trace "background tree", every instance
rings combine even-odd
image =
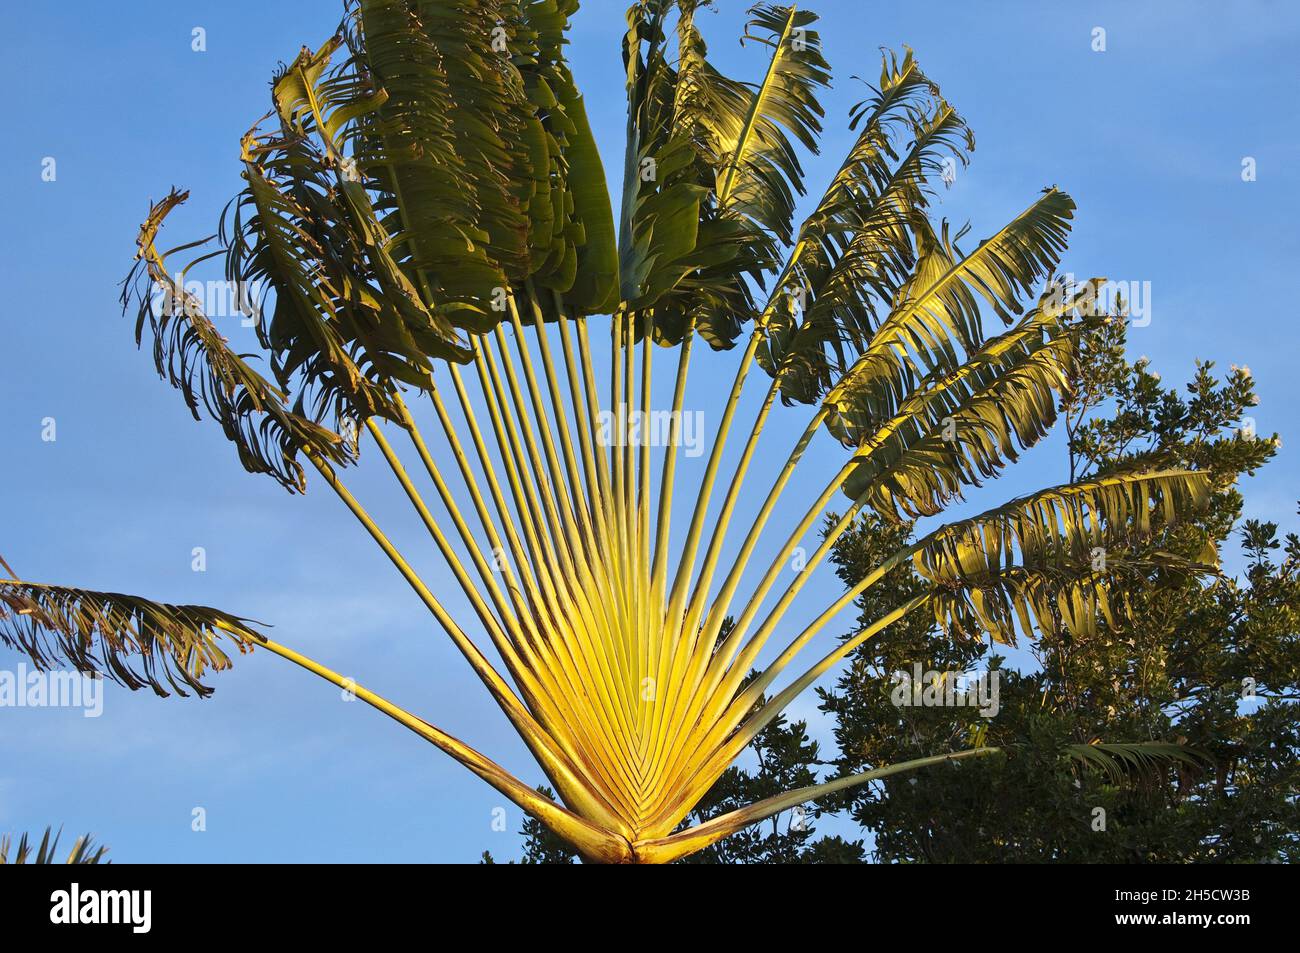
[[[1300,757],[1300,635],[1300,543],[1294,534],[1279,542],[1276,524],[1242,519],[1243,497],[1234,483],[1272,457],[1277,439],[1256,435],[1249,414],[1256,401],[1249,369],[1235,368],[1217,378],[1211,362],[1199,363],[1183,394],[1164,386],[1145,358],[1125,360],[1126,323],[1120,318],[1086,336],[1074,396],[1064,402],[1070,478],[1087,478],[1147,460],[1158,466],[1186,466],[1214,474],[1217,490],[1210,510],[1160,543],[1193,558],[1208,539],[1223,545],[1235,537],[1245,568],[1230,567],[1210,584],[1155,570],[1126,585],[1132,616],[1087,638],[1050,633],[1032,645],[1025,671],[1005,667],[1005,660],[989,642],[953,643],[920,621],[898,628],[857,654],[832,691],[822,691],[822,708],[835,718],[841,774],[922,751],[955,750],[979,733],[990,744],[1029,739],[1016,758],[955,766],[863,788],[838,804],[874,836],[874,856],[880,861],[979,862],[1020,861],[1119,862],[1292,861],[1300,843]],[[1190,744],[1213,754],[1215,769],[1148,772],[1142,784],[1119,786],[1070,770],[1053,753],[1061,743],[1115,735]],[[969,709],[897,708],[889,701],[889,675],[918,661],[941,671],[1002,667],[1001,711],[989,721]],[[837,567],[845,581],[860,578],[906,529],[863,518],[835,551]],[[918,584],[908,568],[900,568],[890,582],[905,594]],[[1097,807],[1105,810],[1105,831],[1094,830]]]

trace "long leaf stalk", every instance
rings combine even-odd
[[[586,806],[605,815],[606,822],[618,825],[617,816],[611,814],[576,776],[570,763],[556,750],[554,740],[541,729],[510,688],[454,620],[355,498],[339,480],[328,463],[312,455],[310,461],[387,556],[442,626],[524,740],[558,790],[570,790],[569,796],[586,802]]]
[[[509,449],[503,454],[510,483],[533,553],[534,564],[541,567],[552,609],[560,631],[571,628],[575,638],[566,648],[579,670],[587,668],[583,661],[604,655],[597,645],[607,645],[608,641],[598,641],[598,626],[586,593],[573,577],[572,561],[561,564],[556,552],[563,552],[563,542],[557,547],[546,525],[549,516],[552,531],[556,522],[553,502],[548,503],[547,479],[541,469],[536,446],[530,442],[527,452],[522,448],[522,442],[492,350],[484,346],[480,363],[493,424],[500,445]],[[606,716],[625,720],[629,718],[625,683],[621,703],[608,699]],[[625,753],[615,748],[615,754],[626,776],[636,773]],[[624,645],[624,655],[616,662],[615,675],[628,671],[627,649]],[[536,483],[527,483],[530,462]],[[508,358],[503,339],[499,338],[497,343]],[[615,657],[622,641],[615,639]],[[530,493],[530,486],[537,486],[540,492]],[[513,389],[516,400],[519,396],[517,385]],[[544,498],[540,507],[537,496]]]
[[[517,624],[503,607],[504,599],[498,598],[498,608],[511,631],[510,636],[484,601],[382,432],[372,419],[368,426],[385,459],[430,533],[504,661],[513,681],[522,689],[529,708],[541,715],[544,725],[557,738],[582,737],[580,730],[590,734],[590,725],[579,724],[589,712],[556,711],[550,700],[565,697],[554,681],[542,686],[537,676],[545,683],[549,671],[538,666],[528,650],[528,644]],[[485,586],[500,598],[500,593],[480,554],[473,550]],[[591,757],[589,752],[580,760],[587,764],[601,765],[601,759]],[[562,724],[567,725],[568,732],[554,730]],[[570,750],[565,753],[574,760],[577,752]],[[519,650],[526,656],[521,658]]]

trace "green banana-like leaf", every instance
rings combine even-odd
[[[867,121],[853,148],[815,211],[803,227],[797,252],[767,309],[765,346],[758,355],[768,373],[778,373],[784,401],[810,403],[826,392],[838,374],[868,347],[877,327],[879,308],[889,309],[916,266],[915,225],[929,204],[932,177],[946,174],[945,163],[964,164],[973,139],[963,120],[916,67],[909,51],[901,66],[892,54],[886,56],[879,93],[871,110],[856,113]]]
[[[469,353],[449,322],[423,305],[416,290],[379,243],[375,231],[357,232],[356,219],[369,224],[365,203],[353,204],[309,152],[304,140],[277,138],[259,140],[250,134],[244,148],[247,188],[234,209],[234,237],[228,251],[228,273],[247,286],[269,284],[275,291],[275,306],[269,321],[260,326],[263,346],[270,348],[275,375],[283,388],[313,394],[316,405],[350,409],[359,421],[375,415],[395,418],[388,381],[397,380],[428,388],[431,379],[429,357],[464,361]]]
[[[576,273],[571,287],[565,297],[566,304],[578,315],[613,313],[619,303],[619,264],[616,231],[604,168],[587,115],[584,100],[566,68],[566,82],[556,91],[560,102],[574,129],[567,142],[568,183],[573,195],[575,220],[582,226],[583,242],[577,250]]]
[[[41,670],[69,665],[85,674],[100,674],[134,691],[147,685],[164,698],[171,690],[184,697],[192,690],[202,698],[213,691],[201,682],[206,673],[231,668],[231,660],[219,643],[225,638],[242,653],[256,645],[261,637],[248,620],[205,606],[164,604],[132,595],[34,583],[15,579],[0,579],[0,643],[25,654]]]
[[[381,106],[358,116],[354,160],[378,188],[385,230],[394,237],[391,252],[405,265],[427,300],[462,302],[455,319],[462,325],[482,332],[493,325],[488,301],[493,288],[509,286],[508,266],[522,274],[524,215],[503,174],[526,157],[509,152],[503,138],[515,132],[523,94],[509,83],[505,68],[472,70],[450,56],[487,58],[486,49],[469,46],[471,41],[488,41],[480,27],[463,42],[453,41],[457,18],[421,20],[417,6],[403,0],[359,0],[345,32],[352,52],[352,66],[386,94]],[[474,81],[484,119],[469,123],[457,97]]]
[[[912,559],[916,572],[935,587],[930,601],[937,624],[954,636],[969,637],[984,633],[1014,645],[1017,622],[1021,632],[1066,630],[1077,636],[1093,635],[1101,618],[1112,624],[1125,607],[1112,601],[1111,583],[1124,574],[1160,568],[1189,573],[1213,571],[1210,551],[1194,563],[1144,546],[1161,532],[1207,507],[1213,486],[1204,472],[1170,470],[1144,473],[1118,473],[1087,482],[1048,489],[939,529],[921,541]]]
[[[677,343],[690,323],[715,347],[729,347],[756,313],[751,285],[776,268],[779,243],[789,242],[795,197],[804,191],[796,144],[815,152],[822,111],[815,94],[829,80],[810,12],[765,3],[752,7],[744,38],[771,49],[764,79],[752,88],[720,74],[707,60],[707,48],[694,22],[695,0],[678,1],[676,68],[667,56],[669,1],[644,0],[629,9],[625,56],[629,72],[629,132],[620,241],[622,294],[628,308],[654,308],[654,332],[661,343]]]
[[[1060,259],[1075,205],[1068,195],[1050,188],[1032,206],[965,256],[949,237],[946,223],[938,236],[919,218],[916,231],[922,243],[919,261],[890,314],[873,333],[869,345],[827,393],[827,402],[841,404],[852,394],[862,416],[887,421],[892,407],[926,377],[957,371],[965,354],[975,353],[983,343],[981,297],[1009,324],[1036,282],[1048,276]]]
[[[471,259],[481,251],[496,273],[491,287],[466,287],[471,296],[486,301],[493,287],[523,281],[530,269],[529,235],[539,212],[550,213],[546,201],[532,208],[536,184],[548,182],[548,170],[535,168],[528,127],[534,116],[509,47],[518,21],[517,5],[501,0],[470,0],[454,4],[429,0],[366,0],[358,3],[359,48],[355,55],[390,96],[377,115],[388,141],[376,155],[361,153],[364,164],[392,158],[407,166],[393,189],[394,212],[424,255],[446,252],[450,264],[458,237],[467,243]],[[457,191],[473,209],[466,230],[440,228],[438,219],[429,217]],[[454,274],[439,275],[448,282],[458,282]],[[449,142],[452,151],[434,148]]]
[[[773,268],[777,253],[775,239],[734,210],[723,212],[714,193],[708,192],[701,202],[698,247],[712,250],[712,259],[683,274],[673,289],[656,300],[652,326],[657,342],[675,346],[692,326],[714,349],[729,349],[755,313],[754,285],[762,282],[764,273]],[[749,85],[722,75],[709,61],[707,44],[695,24],[696,1],[678,0],[676,71],[665,65],[661,71],[670,77],[671,95],[662,97],[663,125],[675,138],[690,141],[695,157],[689,168],[688,179],[711,190],[716,185],[729,142],[733,142],[754,95]]]
[[[359,115],[385,101],[385,94],[370,89],[367,79],[344,71],[324,71],[343,41],[336,36],[314,53],[305,50],[278,75],[271,90],[281,131],[265,135],[253,130],[242,141],[247,188],[234,205],[234,225],[227,249],[227,277],[248,286],[269,283],[275,291],[275,308],[269,321],[259,323],[260,342],[271,351],[272,366],[282,390],[297,390],[299,405],[311,403],[315,414],[332,413],[361,422],[377,415],[398,420],[393,394],[395,380],[427,389],[431,384],[430,359],[467,361],[471,353],[446,313],[463,307],[456,301],[432,308],[396,259],[366,182],[343,152],[345,136],[339,132],[338,114]]]
[[[716,241],[706,243],[700,239],[702,231],[701,210],[708,194],[708,187],[694,181],[691,172],[695,154],[690,141],[684,138],[669,140],[658,154],[643,156],[643,161],[654,165],[637,166],[637,178],[630,189],[634,197],[626,242],[621,241],[619,263],[623,307],[634,310],[652,308],[664,295],[678,287],[686,276],[699,268],[734,257],[734,247],[739,238],[739,229],[732,229],[730,236],[719,234]],[[654,176],[649,182],[639,179],[642,174]]]
[[[667,45],[667,20],[673,0],[639,0],[627,10],[628,30],[622,44],[627,75],[628,123],[618,241],[621,307],[633,309],[650,308],[697,266],[691,259],[700,244],[702,210],[710,187],[701,176],[695,143],[685,132],[674,127],[672,109],[676,72],[669,64]],[[719,255],[726,255],[726,243],[713,243]]]
[[[748,322],[760,320],[755,290],[769,283],[782,258],[781,248],[791,242],[795,202],[805,191],[799,148],[815,155],[822,111],[816,95],[829,84],[829,69],[820,52],[820,35],[810,27],[818,18],[808,11],[770,4],[753,6],[743,39],[770,50],[766,71],[757,85],[726,78],[708,63],[705,41],[695,26],[693,3],[681,2],[678,30],[679,68],[673,118],[674,129],[687,133],[697,146],[703,181],[712,183],[712,192],[702,211],[701,243],[732,249],[731,256],[691,272],[657,307],[657,323],[665,326],[692,320],[700,335],[715,348],[730,347]]]
[[[829,67],[820,52],[820,35],[810,27],[819,19],[813,12],[779,4],[761,3],[752,7],[742,43],[748,40],[771,49],[771,58],[764,78],[749,96],[744,114],[715,111],[706,117],[720,152],[716,192],[722,212],[738,212],[763,231],[789,244],[795,197],[804,192],[802,170],[791,137],[811,153],[817,153],[823,110],[816,98],[817,90],[829,87]],[[726,97],[711,97],[707,104],[715,107],[728,101]]]
[[[618,244],[621,301],[632,302],[639,298],[652,263],[647,261],[650,242],[648,238],[638,247],[635,223],[642,222],[640,231],[645,232],[642,193],[655,190],[647,187],[642,178],[652,168],[653,186],[660,186],[657,166],[661,157],[682,153],[685,147],[682,143],[670,151],[669,142],[673,134],[669,110],[674,73],[666,56],[666,19],[673,0],[636,0],[626,12],[627,29],[622,44],[628,106],[627,130],[624,155],[623,185],[619,217]],[[679,169],[690,163],[675,159]]]
[[[861,498],[879,512],[894,519],[937,514],[967,486],[976,486],[1018,459],[1020,453],[1048,434],[1056,420],[1058,400],[1067,393],[1075,360],[1079,325],[1066,323],[1085,296],[1080,295],[1063,304],[1053,304],[1058,291],[1049,288],[1036,308],[1011,330],[988,341],[954,372],[934,375],[896,406],[890,420],[880,421],[857,413],[861,405],[849,390],[832,408],[827,427],[846,444],[857,447],[854,459],[858,464],[844,482],[844,493],[854,500]]]
[[[584,225],[575,217],[576,206],[567,151],[578,130],[565,109],[559,93],[571,97],[577,92],[563,55],[569,16],[577,9],[577,0],[524,0],[515,4],[518,14],[511,42],[512,61],[521,75],[525,95],[534,112],[526,123],[536,170],[538,189],[529,205],[535,226],[530,236],[531,276],[536,284],[562,293],[570,290],[577,275],[578,247],[586,241]]]
[[[617,260],[612,213],[603,170],[583,103],[563,54],[570,18],[579,6],[577,0],[485,0],[453,5],[425,0],[361,0],[354,57],[388,94],[359,150],[362,166],[375,172],[388,193],[389,229],[409,246],[429,301],[464,301],[464,311],[451,314],[452,322],[480,333],[494,327],[503,314],[489,305],[496,290],[521,286],[528,280],[568,295],[566,305],[579,315],[613,309],[616,303]],[[445,214],[460,201],[471,204],[469,216]]]

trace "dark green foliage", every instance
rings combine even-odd
[[[823,708],[836,718],[842,773],[979,743],[1024,745],[1007,759],[985,759],[936,769],[854,792],[836,804],[875,834],[875,858],[892,862],[1252,862],[1296,859],[1300,816],[1295,803],[1300,711],[1293,703],[1300,678],[1300,539],[1278,540],[1276,524],[1241,519],[1243,498],[1232,481],[1264,464],[1274,452],[1273,439],[1257,437],[1243,421],[1255,401],[1249,371],[1236,368],[1219,380],[1208,363],[1199,364],[1185,396],[1161,384],[1144,359],[1130,365],[1124,360],[1125,324],[1114,320],[1085,340],[1085,358],[1077,365],[1076,396],[1062,407],[1070,437],[1070,478],[1079,480],[1129,466],[1186,466],[1211,473],[1218,491],[1206,515],[1169,533],[1160,543],[1168,551],[1193,559],[1206,540],[1240,540],[1246,571],[1209,582],[1152,571],[1127,587],[1133,616],[1086,639],[1047,632],[1034,648],[1035,664],[1002,671],[999,714],[984,720],[974,709],[898,708],[889,701],[890,674],[921,660],[927,669],[965,671],[1004,664],[984,643],[954,644],[936,637],[923,620],[910,621],[860,650],[833,692],[823,692]],[[1060,747],[1097,740],[1165,741],[1206,751],[1215,761],[1206,771],[1182,766],[1115,784],[1103,774],[1077,772],[1059,758]],[[854,580],[894,549],[903,530],[865,519],[846,537],[836,554],[842,579]],[[872,590],[872,598],[888,604],[917,584],[905,567],[890,580],[898,595]],[[880,614],[876,603],[864,607],[864,619]],[[1243,699],[1251,684],[1262,701]]]

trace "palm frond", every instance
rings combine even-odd
[[[517,5],[497,0],[472,0],[454,5],[426,0],[365,0],[356,4],[359,26],[356,59],[364,64],[376,83],[389,93],[388,101],[362,129],[375,135],[360,150],[360,162],[369,167],[388,165],[392,173],[387,182],[392,211],[400,220],[389,232],[406,237],[414,261],[475,300],[487,301],[493,287],[505,287],[526,277],[530,267],[529,232],[548,210],[543,202],[531,208],[534,189],[549,178],[545,163],[538,168],[531,146],[536,144],[535,119],[509,48],[519,24],[510,14]],[[466,202],[470,214],[449,219],[439,214],[450,202]],[[455,273],[458,256],[464,257],[471,281],[463,282]]]
[[[751,41],[772,50],[766,76],[749,95],[744,114],[719,111],[708,114],[720,165],[717,169],[716,195],[721,212],[736,211],[782,243],[789,243],[796,196],[803,194],[803,172],[792,139],[815,155],[824,112],[816,98],[818,90],[829,86],[829,67],[820,51],[820,34],[811,28],[818,18],[812,11],[767,2],[752,6],[742,42]],[[727,97],[710,97],[710,105],[727,103]]]
[[[577,245],[575,271],[570,288],[551,281],[552,288],[565,292],[565,302],[571,313],[579,316],[610,313],[617,307],[619,295],[619,264],[616,228],[604,168],[586,110],[585,101],[566,62],[557,58],[553,68],[554,93],[558,104],[550,111],[563,114],[567,126],[562,147],[562,155],[567,171],[565,184],[572,201],[573,242]],[[577,0],[570,0],[566,13],[571,14],[577,7]]]
[[[844,493],[894,519],[937,514],[966,488],[994,476],[1049,432],[1056,421],[1058,401],[1067,394],[1075,360],[1079,329],[1089,318],[1072,325],[1070,315],[1085,297],[1081,294],[1063,305],[1053,303],[1058,290],[1049,288],[1036,308],[1011,330],[987,341],[955,371],[935,373],[892,409],[894,414],[885,422],[872,417],[872,401],[859,399],[853,388],[844,388],[825,404],[829,411],[827,427],[846,444],[856,447],[853,470],[844,481]]]
[[[146,686],[165,698],[171,690],[185,698],[190,689],[203,698],[213,691],[200,681],[207,673],[227,670],[233,663],[220,644],[225,639],[243,654],[262,640],[251,621],[205,606],[161,603],[131,595],[5,579],[0,581],[0,644],[23,653],[42,671],[68,664],[82,673],[103,675],[134,691]]]
[[[52,828],[47,826],[38,845],[33,846],[26,832],[22,833],[15,846],[10,834],[0,835],[0,865],[13,864],[32,864],[49,865],[59,863],[57,859],[58,844],[62,831],[52,833]],[[88,865],[110,862],[104,859],[108,848],[95,844],[90,834],[77,838],[70,852],[62,863],[69,865]]]
[[[1022,632],[1067,630],[1082,637],[1094,632],[1101,618],[1113,624],[1117,612],[1125,609],[1112,601],[1111,583],[1122,574],[1158,568],[1182,572],[1212,571],[1208,566],[1187,561],[1159,551],[1146,552],[1138,547],[1190,514],[1203,511],[1209,502],[1212,484],[1208,474],[1191,470],[1115,474],[1092,481],[1049,489],[942,528],[921,541],[912,560],[917,573],[935,586],[931,602],[937,624],[956,636],[967,637],[986,632],[1001,641],[1014,643],[1017,621]]]
[[[756,316],[750,283],[776,267],[778,245],[789,241],[795,198],[804,191],[796,143],[815,153],[822,112],[815,93],[829,82],[828,68],[820,53],[815,14],[765,2],[752,8],[744,39],[771,49],[763,81],[751,87],[722,75],[708,61],[707,47],[695,24],[696,0],[679,0],[676,69],[667,55],[669,2],[650,0],[632,6],[624,54],[629,71],[629,132],[621,239],[624,301],[632,309],[655,307],[655,336],[665,344],[679,341],[688,322],[714,347],[730,347],[746,321]],[[653,162],[654,180],[646,182],[641,171]]]
[[[945,162],[965,163],[974,138],[956,110],[943,99],[937,86],[923,74],[909,50],[900,62],[894,53],[884,55],[879,88],[873,97],[855,107],[853,126],[863,123],[857,139],[815,209],[801,227],[798,243],[765,310],[766,335],[759,359],[769,373],[780,374],[781,393],[785,401],[810,403],[826,390],[850,360],[867,347],[877,326],[879,307],[889,308],[917,262],[913,229],[929,203],[932,179],[945,173]]]
[[[624,222],[620,230],[619,261],[622,307],[629,310],[675,311],[661,300],[674,290],[688,291],[692,286],[682,284],[688,276],[708,267],[728,264],[738,256],[743,233],[736,223],[702,217],[710,188],[698,181],[695,166],[695,151],[689,140],[679,137],[667,141],[657,153],[644,155],[632,166],[634,178],[626,190]],[[665,341],[681,340],[680,320],[656,336]]]
[[[343,41],[337,36],[314,53],[305,50],[277,76],[272,88],[280,132],[266,135],[251,130],[243,142],[246,189],[235,205],[236,215],[227,261],[228,276],[249,285],[269,281],[276,293],[275,311],[262,332],[262,344],[271,350],[278,382],[287,389],[301,373],[303,392],[314,393],[317,405],[349,406],[359,423],[375,415],[398,419],[389,391],[394,380],[427,389],[431,384],[430,358],[468,362],[471,352],[449,316],[473,307],[457,301],[428,302],[392,254],[388,235],[367,187],[344,156],[338,114],[363,115],[383,102],[386,94],[372,90],[365,78],[325,70]]]
[[[261,376],[230,345],[203,311],[201,302],[185,290],[185,268],[172,275],[165,256],[156,246],[157,235],[168,214],[187,199],[189,193],[173,190],[161,201],[153,205],[138,234],[136,263],[124,283],[122,297],[123,311],[136,308],[136,343],[141,346],[146,326],[152,332],[154,361],[159,374],[181,392],[194,418],[199,421],[201,405],[221,426],[228,439],[236,445],[242,464],[251,472],[268,474],[292,492],[305,488],[305,473],[297,456],[305,451],[342,465],[352,460],[352,449],[340,434],[302,413],[288,409],[286,393]]]
[[[862,414],[886,420],[902,394],[910,393],[924,378],[958,370],[964,354],[976,352],[984,340],[980,303],[981,297],[1007,322],[1023,309],[1022,298],[1030,292],[1035,282],[1051,273],[1060,258],[1075,205],[1068,195],[1050,188],[1036,202],[968,255],[962,255],[944,224],[941,237],[920,220],[917,232],[922,241],[918,263],[890,314],[874,332],[867,347],[826,394],[827,402],[838,403],[851,392]]]
[[[656,87],[665,86],[670,92],[656,94],[654,128],[664,130],[660,134],[678,144],[688,143],[694,156],[683,176],[706,190],[700,202],[698,248],[712,252],[655,301],[652,331],[658,344],[675,345],[692,329],[717,350],[731,347],[756,308],[751,284],[760,280],[776,259],[775,240],[734,210],[722,212],[715,194],[724,154],[754,97],[750,87],[719,72],[708,59],[708,47],[694,19],[699,4],[693,0],[677,0],[676,69],[666,61],[658,67]],[[656,145],[648,155],[657,154],[662,148]]]
[[[362,149],[363,165],[396,171],[386,188],[397,235],[415,249],[434,249],[440,260],[418,268],[433,300],[465,298],[465,314],[452,314],[453,322],[483,332],[497,324],[503,315],[489,303],[498,290],[521,286],[528,280],[557,292],[572,293],[567,305],[579,315],[611,309],[616,302],[617,258],[609,196],[584,105],[563,54],[570,18],[578,0],[484,0],[454,5],[424,0],[367,0],[358,3],[360,25],[355,54],[390,96],[376,113],[374,149]],[[470,226],[451,229],[425,212],[460,191],[475,207]],[[434,155],[422,145],[429,136],[451,148],[447,155]],[[491,266],[495,275],[475,267],[476,262]]]

